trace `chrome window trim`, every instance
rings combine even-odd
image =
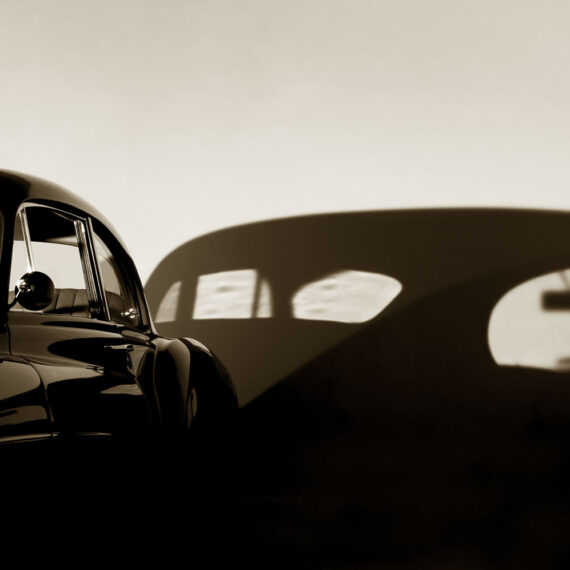
[[[91,218],[89,219],[92,235],[97,237],[108,250],[116,262],[116,267],[112,267],[115,271],[120,273],[120,283],[125,289],[135,306],[127,308],[126,312],[131,311],[135,311],[137,323],[111,321],[122,327],[126,327],[132,330],[139,332],[148,333],[150,328],[144,317],[149,312],[145,305],[145,313],[141,313],[141,304],[145,299],[141,300],[137,287],[129,273],[125,271],[120,261],[122,256],[126,254],[123,248],[109,229],[103,225],[100,221],[96,220],[99,225],[115,239],[115,244],[110,244],[101,233],[94,229]],[[94,252],[97,263],[98,270],[101,274],[101,268],[94,248]],[[95,238],[93,238],[93,244],[95,244]],[[121,251],[117,252],[118,247]],[[107,300],[105,295],[105,302]]]
[[[92,231],[91,219],[87,217],[85,218],[80,218],[74,222],[82,259],[82,263],[86,280],[91,285],[88,289],[88,294],[89,302],[92,302],[96,312],[98,312],[97,318],[110,322],[110,314],[106,296],[104,290],[100,269],[95,252]],[[89,289],[91,289],[92,299],[90,298]]]
[[[35,262],[31,245],[31,241],[27,216],[24,206],[18,210],[18,217],[21,223],[24,240],[26,251],[28,270],[29,273],[35,270]]]

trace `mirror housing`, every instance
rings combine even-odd
[[[17,302],[24,308],[28,310],[35,311],[44,309],[51,304],[55,297],[55,289],[54,284],[50,277],[43,273],[38,271],[33,271],[23,275],[16,283],[15,292]]]

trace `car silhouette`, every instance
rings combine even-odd
[[[151,319],[137,270],[122,241],[105,218],[81,198],[55,185],[35,177],[8,171],[0,171],[0,206],[2,233],[0,279],[6,295],[4,307],[0,314],[0,443],[115,438],[157,434],[169,436],[206,433],[215,429],[238,408],[233,384],[225,368],[206,346],[190,338],[165,338],[158,335]]]

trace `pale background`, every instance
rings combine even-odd
[[[108,216],[123,236],[145,280],[157,264],[176,246],[208,231],[250,221],[307,213],[432,205],[506,205],[570,209],[569,108],[570,4],[565,0],[200,0],[49,0],[0,0],[0,168],[19,170],[53,180],[84,196]]]

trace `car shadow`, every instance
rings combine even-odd
[[[486,278],[489,285],[471,293],[472,297],[448,301],[428,316],[422,326],[427,329],[447,320],[462,316],[459,328],[433,337],[427,345],[413,349],[428,354],[460,336],[470,335],[473,341],[464,343],[472,350],[481,351],[480,359],[488,358],[488,348],[480,338],[485,335],[489,314],[499,295],[526,278],[567,264],[568,243],[564,238],[569,218],[567,214],[535,211],[462,209],[388,211],[308,216],[276,220],[230,228],[199,237],[177,248],[160,263],[149,278],[145,290],[155,318],[171,293],[169,313],[156,323],[162,335],[195,337],[213,349],[227,366],[236,384],[242,405],[249,403],[295,370],[357,332],[368,329],[370,338],[388,315],[401,311],[404,307],[467,281]],[[403,284],[403,290],[377,318],[359,323],[319,319],[315,317],[296,318],[293,313],[293,297],[305,285],[344,269],[390,276]],[[217,314],[195,318],[200,277],[221,274],[220,288],[232,289],[232,275],[248,271],[254,273],[257,283],[266,283],[271,313],[264,316]],[[357,365],[348,361],[344,366],[346,372],[358,374]],[[223,294],[213,297],[213,303],[223,299]],[[476,304],[481,315],[471,310]],[[494,285],[489,278],[499,279]],[[504,273],[502,280],[494,276]]]
[[[245,498],[245,506],[226,512],[236,545],[275,547],[312,561],[325,552],[340,567],[367,567],[381,562],[398,568],[447,564],[474,567],[515,566],[550,548],[554,560],[564,556],[565,541],[555,533],[561,524],[570,524],[569,497],[565,485],[570,471],[567,443],[570,432],[570,379],[567,369],[497,364],[489,346],[489,318],[504,293],[533,278],[570,267],[570,213],[503,209],[433,209],[327,214],[266,221],[217,231],[181,245],[159,264],[146,283],[146,293],[161,335],[197,337],[221,357],[236,383],[242,408],[230,478]],[[362,312],[372,299],[377,305],[374,314]],[[374,298],[375,286],[389,292]]]

